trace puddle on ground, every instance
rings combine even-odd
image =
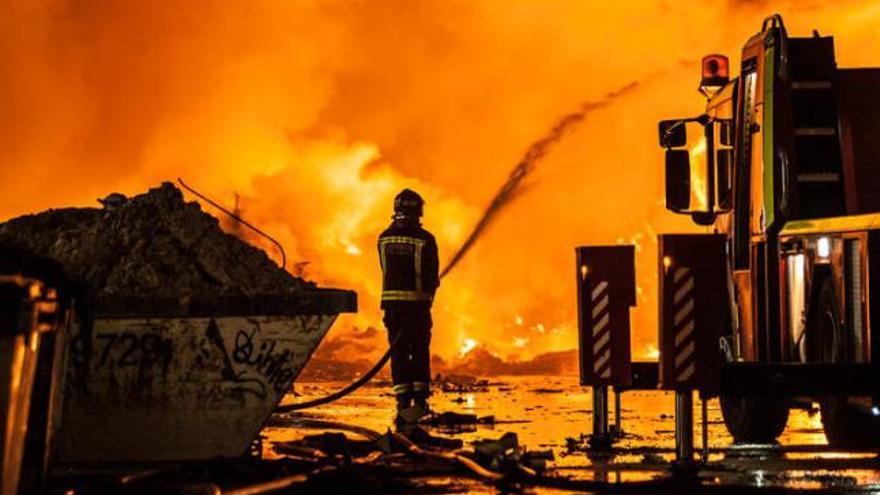
[[[578,479],[613,482],[642,481],[668,475],[667,463],[674,458],[674,394],[661,391],[633,391],[623,394],[621,412],[624,437],[609,455],[589,456],[582,452],[566,453],[567,439],[580,439],[592,429],[591,397],[588,388],[579,386],[577,377],[520,376],[496,378],[484,391],[438,392],[431,399],[432,406],[437,412],[449,411],[495,417],[497,424],[447,428],[431,428],[432,433],[449,435],[461,439],[468,445],[476,439],[497,438],[508,431],[517,433],[521,444],[532,450],[552,450],[556,459],[549,463],[549,472]],[[880,462],[875,454],[824,451],[825,439],[822,431],[820,413],[799,409],[791,411],[786,431],[780,439],[781,446],[748,446],[729,449],[732,440],[724,427],[717,399],[708,402],[709,466],[700,473],[704,483],[783,487],[795,489],[816,489],[831,488],[862,493],[880,490]],[[383,432],[390,427],[394,414],[394,401],[389,387],[371,384],[334,403],[305,411],[301,414],[311,419],[347,423]],[[263,433],[266,437],[265,457],[279,456],[271,448],[272,442],[295,440],[316,431],[284,427],[267,427]],[[347,383],[302,383],[297,385],[298,399],[288,394],[283,403],[308,400],[326,395],[343,387]],[[700,452],[701,432],[700,404],[696,399],[694,409],[696,452]],[[614,422],[613,401],[610,422]]]

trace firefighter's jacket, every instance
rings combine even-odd
[[[430,305],[439,283],[439,269],[437,245],[433,235],[418,225],[403,225],[395,222],[379,236],[378,249],[383,275],[382,308],[387,309],[401,303],[421,302]]]

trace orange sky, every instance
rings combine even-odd
[[[133,193],[177,176],[228,205],[239,191],[247,218],[278,237],[292,261],[310,261],[306,273],[321,283],[358,290],[361,313],[343,317],[332,331],[336,335],[380,323],[375,238],[388,222],[392,196],[403,187],[414,187],[427,198],[425,225],[437,235],[443,260],[452,254],[527,147],[566,113],[634,80],[640,87],[613,105],[593,114],[541,163],[522,194],[499,218],[460,266],[445,279],[435,307],[435,353],[452,357],[470,338],[504,356],[528,357],[537,353],[575,347],[574,246],[639,241],[640,305],[634,316],[636,356],[648,353],[655,339],[655,233],[688,230],[688,220],[668,214],[662,206],[662,156],[654,134],[658,119],[697,114],[701,110],[696,62],[704,53],[728,53],[737,67],[737,51],[769,12],[781,12],[792,35],[808,35],[813,28],[835,35],[841,65],[880,65],[873,48],[880,37],[880,2],[770,2],[643,1],[639,2],[456,0],[412,1],[365,1],[261,0],[212,3],[190,0],[160,3],[136,1],[98,2],[0,0],[0,91],[4,118],[0,121],[0,219],[61,205],[94,205],[94,199],[114,190]]]

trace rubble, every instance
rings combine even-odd
[[[433,380],[442,391],[446,393],[460,393],[483,392],[488,391],[489,381],[485,379],[480,379],[472,375],[450,373],[448,374],[437,374]]]
[[[207,297],[226,296],[253,296],[263,294],[296,294],[315,286],[291,275],[273,262],[263,251],[221,230],[217,218],[203,212],[197,202],[185,202],[183,195],[173,184],[167,182],[142,194],[130,198],[114,193],[101,201],[103,208],[65,208],[19,217],[0,224],[0,244],[57,261],[88,299],[122,295],[149,298],[173,298],[184,300],[194,295]]]
[[[495,425],[495,415],[491,415],[479,417],[474,414],[465,414],[448,411],[440,413],[435,413],[421,420],[421,423],[436,426],[447,426],[470,425]]]
[[[507,432],[496,440],[486,439],[474,441],[474,456],[477,461],[495,471],[507,472],[517,469],[529,469],[534,473],[546,470],[547,462],[554,460],[553,451],[530,451],[519,443],[518,436],[512,432]]]

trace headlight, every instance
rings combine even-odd
[[[831,243],[829,237],[822,237],[818,239],[816,247],[818,256],[826,259],[830,257],[831,251]]]

